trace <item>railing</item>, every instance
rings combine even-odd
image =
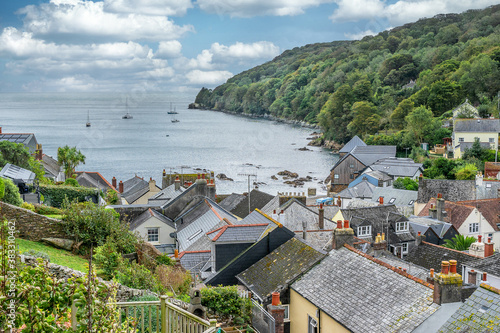
[[[135,333],[211,333],[216,332],[216,320],[207,321],[169,302],[167,296],[161,296],[159,301],[125,302],[119,302],[115,303],[121,315],[121,319],[128,332]],[[73,329],[77,328],[76,320],[72,320]]]
[[[258,332],[263,333],[275,333],[275,320],[265,309],[252,299],[253,306],[252,309],[252,325]]]

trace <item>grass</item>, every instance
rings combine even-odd
[[[43,215],[50,218],[60,219],[62,220],[63,215],[55,214],[50,214],[46,215]]]
[[[88,261],[82,257],[75,255],[68,251],[60,249],[58,249],[42,243],[30,241],[19,238],[16,240],[19,247],[20,254],[31,249],[47,253],[50,257],[50,262],[56,264],[66,266],[73,269],[83,272],[88,272]]]

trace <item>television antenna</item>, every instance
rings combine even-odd
[[[250,177],[257,177],[257,174],[241,173],[240,172],[239,176],[247,176],[248,178],[248,205],[249,215],[251,212],[250,187]]]

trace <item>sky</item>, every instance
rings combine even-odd
[[[237,0],[22,0],[5,0],[0,2],[0,92],[100,92],[125,92],[140,89],[144,91],[172,91],[196,93],[201,87],[214,88],[236,74],[271,60],[287,49],[314,43],[356,39],[423,18],[443,13],[459,13],[469,9],[478,9],[497,4],[497,0]]]

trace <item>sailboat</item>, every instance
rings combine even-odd
[[[133,116],[129,113],[128,108],[128,97],[126,100],[126,111],[127,111],[125,115],[121,117],[123,118],[121,119],[133,119]]]
[[[170,111],[167,112],[167,114],[178,114],[178,112],[176,112],[175,106],[173,112],[172,110],[172,103],[170,103]]]
[[[91,127],[91,125],[89,116],[89,112],[88,110],[88,115],[86,125],[86,127]]]

